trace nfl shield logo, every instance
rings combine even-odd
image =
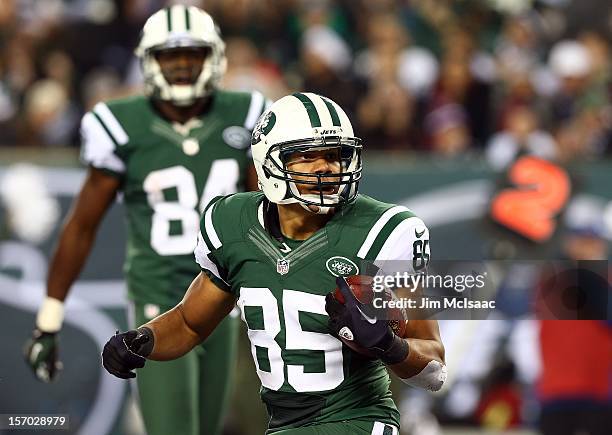
[[[284,275],[288,273],[289,269],[289,260],[283,259],[278,259],[277,262],[277,273]]]

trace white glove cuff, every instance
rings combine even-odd
[[[64,306],[63,302],[57,299],[49,297],[46,297],[38,312],[36,323],[37,328],[43,332],[55,333],[61,329],[64,317]]]

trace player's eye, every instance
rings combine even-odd
[[[339,155],[338,151],[334,150],[332,151],[330,151],[325,154],[325,158],[329,161],[338,161],[340,156]]]
[[[287,163],[299,163],[312,161],[314,158],[314,153],[295,151],[295,152],[287,153],[284,157],[284,161]]]

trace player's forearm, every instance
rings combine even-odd
[[[437,391],[442,385],[446,377],[446,371],[444,357],[444,349],[443,345],[440,341],[432,339],[424,339],[410,338],[406,339],[409,344],[409,353],[405,360],[397,364],[388,366],[395,374],[405,382],[411,385]]]
[[[59,242],[50,265],[47,281],[47,295],[40,307],[36,319],[36,328],[40,331],[48,333],[55,333],[61,330],[64,318],[64,303],[71,286],[78,276],[90,250],[94,239],[94,231],[89,232],[82,229],[69,220],[62,232]]]
[[[67,223],[63,230],[57,247],[50,264],[47,281],[47,296],[56,299],[60,301],[64,301],[72,285],[79,275],[83,267],[91,249],[95,236],[96,228],[82,228],[78,223],[71,219]]]
[[[153,333],[153,348],[150,354],[142,356],[155,360],[168,360],[177,358],[185,354],[208,337],[222,320],[232,309],[235,303],[235,297],[215,286],[204,273],[200,273],[192,282],[183,299],[177,306],[143,326],[150,328]]]
[[[154,340],[154,345],[152,351],[146,358],[161,361],[172,360],[180,357],[187,353],[197,345],[202,342],[205,338],[195,331],[191,329],[185,320],[180,304],[174,308],[159,316],[143,326],[149,328],[153,332]]]

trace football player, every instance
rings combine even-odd
[[[128,236],[125,268],[132,321],[138,326],[175,306],[199,269],[192,256],[197,242],[200,213],[212,198],[256,186],[256,176],[248,154],[252,129],[268,103],[260,93],[243,93],[220,90],[217,85],[227,67],[223,42],[212,18],[199,8],[176,5],[161,10],[151,16],[145,24],[136,53],[140,60],[145,82],[145,94],[98,104],[82,119],[82,158],[89,166],[87,177],[63,229],[50,266],[46,297],[39,311],[33,336],[26,348],[26,359],[38,378],[47,382],[55,377],[59,368],[57,334],[62,326],[64,300],[83,266],[93,243],[99,223],[118,193],[122,193],[127,216]],[[230,377],[235,359],[235,337],[239,320],[227,318],[205,342],[183,357],[167,364],[151,363],[138,376],[139,399],[148,434],[217,434],[226,402]]]
[[[195,256],[202,270],[179,305],[137,329],[112,336],[103,350],[103,364],[109,372],[122,379],[136,376],[132,369],[144,367],[146,360],[171,360],[179,357],[207,338],[237,303],[247,327],[254,361],[262,386],[260,393],[270,415],[268,433],[288,435],[305,434],[398,434],[399,414],[390,394],[387,367],[408,384],[432,390],[440,389],[445,379],[444,350],[435,320],[409,321],[403,338],[393,334],[388,320],[367,313],[342,276],[359,274],[364,261],[405,260],[411,273],[424,268],[429,260],[429,233],[424,223],[407,208],[384,203],[357,193],[362,169],[360,143],[345,112],[333,101],[312,93],[297,93],[278,100],[261,117],[252,135],[251,150],[262,192],[242,193],[215,198],[203,213]],[[371,356],[351,350],[339,337],[364,348]],[[343,305],[329,293],[338,285],[344,297]]]

